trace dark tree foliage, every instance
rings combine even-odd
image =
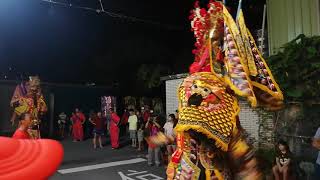
[[[290,101],[301,101],[305,102],[312,101],[314,102],[320,100],[320,77],[319,79],[320,71],[320,36],[307,37],[301,33],[298,37],[284,45],[279,53],[270,57],[268,62],[273,73],[285,95],[285,100]]]

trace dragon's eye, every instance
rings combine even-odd
[[[210,91],[206,88],[203,90],[206,92]]]
[[[198,88],[198,86],[197,85],[193,85],[193,88]]]

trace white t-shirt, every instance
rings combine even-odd
[[[132,115],[130,116],[129,116],[128,120],[129,126],[129,130],[137,130],[137,125],[138,119],[136,115]]]
[[[59,118],[58,123],[61,124],[62,123],[63,124],[67,123],[66,122],[67,115],[63,113],[62,112],[59,116]]]
[[[174,130],[173,129],[174,123],[170,121],[168,122],[166,122],[163,128],[164,128],[165,135],[170,136],[174,136]]]
[[[320,128],[318,128],[316,133],[314,137],[315,138],[320,138]],[[320,165],[320,151],[319,151],[316,163],[319,165]]]

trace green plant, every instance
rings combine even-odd
[[[307,37],[301,33],[298,37],[284,45],[279,53],[268,58],[268,63],[276,79],[284,93],[286,101],[316,101],[320,99],[320,77],[319,79],[320,71],[320,36]]]
[[[285,128],[294,130],[293,133],[297,135],[298,132],[296,127],[297,123],[306,122],[312,122],[317,126],[319,123],[320,108],[319,110],[320,90],[320,36],[307,37],[302,34],[293,40],[285,44],[277,54],[269,57],[268,59],[268,63],[278,83],[284,94],[285,100],[288,104],[291,102],[297,102],[301,108],[301,112],[294,119],[300,122],[295,122],[290,119],[281,119],[286,122]],[[308,132],[313,133],[313,130]]]

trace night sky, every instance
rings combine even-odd
[[[42,81],[62,83],[79,83],[94,82],[100,85],[109,85],[117,82],[124,88],[133,87],[138,67],[142,64],[162,64],[169,67],[171,74],[186,72],[193,59],[192,50],[194,42],[193,35],[190,31],[190,23],[188,19],[190,9],[192,9],[194,1],[188,0],[161,1],[139,0],[102,0],[105,10],[161,23],[161,25],[157,25],[131,21],[124,19],[115,18],[93,12],[49,4],[38,0],[0,0],[0,79],[4,79],[5,75],[9,79],[18,80],[18,74],[31,75],[40,75]],[[250,30],[261,28],[263,5],[265,1],[253,0],[243,0],[245,14]],[[98,0],[58,0],[62,2],[70,2],[75,5],[99,8]],[[233,8],[233,14],[236,10],[237,1],[229,0],[228,4]]]

